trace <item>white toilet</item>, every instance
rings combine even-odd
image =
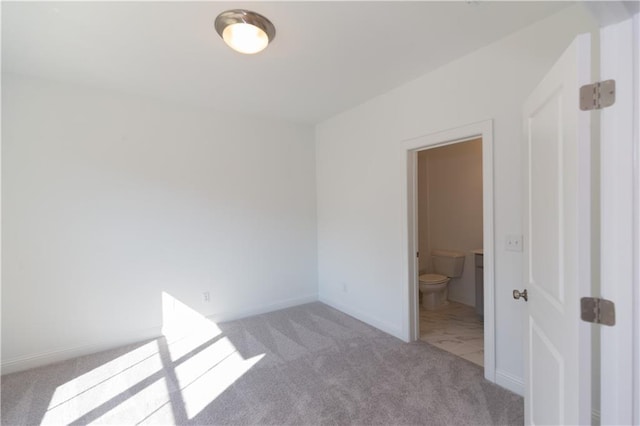
[[[462,274],[464,264],[465,256],[464,252],[455,251],[439,250],[435,249],[431,253],[434,273],[419,275],[419,290],[422,295],[422,305],[425,310],[433,310],[448,303],[448,292],[447,287],[451,278],[460,277]]]

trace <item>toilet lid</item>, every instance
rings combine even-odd
[[[428,284],[440,284],[448,280],[449,278],[443,275],[437,274],[424,274],[419,276],[419,280],[421,283]]]

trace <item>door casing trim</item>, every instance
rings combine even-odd
[[[403,220],[403,227],[406,231],[403,235],[404,278],[402,310],[403,314],[402,335],[405,341],[416,341],[419,337],[419,323],[417,271],[415,254],[418,250],[417,203],[417,153],[421,150],[482,138],[483,196],[484,303],[484,375],[487,380],[496,383],[495,344],[495,285],[494,204],[493,128],[493,120],[486,120],[409,139],[402,142],[403,160],[402,168]]]

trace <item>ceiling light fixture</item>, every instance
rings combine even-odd
[[[215,29],[229,47],[241,53],[248,54],[253,54],[262,51],[275,37],[275,27],[267,18],[257,13],[251,11],[238,9],[223,12],[216,17],[215,24]]]

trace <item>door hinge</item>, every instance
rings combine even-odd
[[[589,297],[583,297],[581,300],[581,319],[586,322],[601,324],[609,326],[615,325],[615,305],[612,301],[604,299]]]
[[[608,80],[582,86],[580,89],[580,97],[579,102],[581,110],[585,111],[601,109],[613,105],[615,102],[615,80]]]
[[[416,257],[419,258],[419,252],[420,251],[416,252]]]

